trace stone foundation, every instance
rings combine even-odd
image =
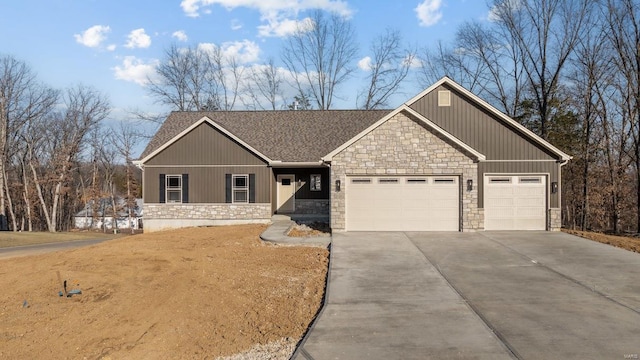
[[[562,223],[561,210],[560,208],[550,208],[549,211],[549,231],[560,231]]]
[[[295,199],[295,214],[308,214],[329,215],[330,205],[328,199]]]
[[[150,204],[146,203],[144,207],[143,223],[145,232],[156,231],[175,228],[199,226],[241,224],[254,223],[269,223],[271,216],[271,204],[266,203],[252,204],[184,204],[179,203],[175,204]]]

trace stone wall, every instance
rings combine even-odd
[[[225,203],[221,204],[193,204],[171,203],[156,204],[147,202],[144,206],[144,211],[143,222],[145,231],[155,231],[164,229],[196,226],[217,225],[251,223],[265,223],[270,221],[271,217],[271,204],[267,203],[235,204],[229,204]]]
[[[329,215],[329,210],[330,208],[328,199],[295,199],[295,214],[310,214]]]
[[[562,220],[561,215],[561,209],[559,208],[550,208],[549,211],[549,231],[560,231],[561,229]]]
[[[478,209],[478,191],[477,164],[461,150],[449,144],[446,139],[433,132],[417,120],[410,118],[403,113],[399,113],[333,157],[331,165],[331,226],[334,231],[346,231],[345,212],[345,190],[335,191],[335,180],[339,180],[345,185],[347,175],[453,175],[460,176],[460,183],[463,188],[461,192],[462,219],[461,226],[463,231],[483,230],[484,226],[484,209]],[[472,191],[466,191],[466,182],[469,178],[474,182]]]

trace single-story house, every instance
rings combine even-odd
[[[86,203],[84,208],[74,215],[74,220],[75,229],[106,229],[142,229],[143,205],[143,199],[136,199],[136,204],[132,212],[132,217],[130,220],[124,198],[117,197],[116,204],[119,209],[115,218],[114,224],[113,208],[111,198],[103,198],[96,202],[92,200]]]
[[[262,222],[269,222],[273,214],[320,214],[329,216],[332,231],[466,231],[489,230],[558,230],[561,225],[561,168],[571,157],[450,79],[445,77],[394,110],[258,111],[173,112],[159,129],[136,163],[143,171],[145,231],[191,226]]]

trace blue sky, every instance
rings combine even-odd
[[[241,57],[244,66],[263,63],[271,56],[279,66],[283,66],[279,58],[284,39],[295,26],[296,21],[302,21],[314,8],[336,12],[350,18],[356,31],[360,50],[357,61],[367,56],[369,42],[388,27],[400,30],[406,42],[418,48],[435,46],[438,40],[450,40],[461,22],[474,19],[487,21],[488,9],[484,0],[354,0],[348,1],[328,0],[65,0],[5,0],[0,3],[0,54],[9,54],[28,63],[42,81],[53,87],[63,88],[80,83],[93,86],[110,97],[114,110],[111,116],[114,120],[127,117],[127,109],[136,108],[151,112],[165,111],[149,97],[145,90],[145,80],[167,47],[173,43],[180,45],[214,44]],[[359,70],[356,75],[340,92],[341,100],[336,102],[336,108],[355,108],[355,91],[362,85],[363,72]],[[396,106],[421,90],[413,79],[407,79],[403,88],[404,94],[391,105]]]

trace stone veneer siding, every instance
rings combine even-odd
[[[550,208],[549,211],[549,231],[560,231],[561,229],[562,222],[561,213],[561,209],[559,208]]]
[[[271,210],[271,204],[267,203],[235,204],[208,204],[204,203],[200,204],[192,203],[187,204],[179,203],[146,203],[144,206],[143,224],[145,229],[149,229],[148,224],[153,223],[153,230],[190,226],[246,223],[263,222],[269,221],[272,215]]]
[[[328,199],[295,199],[295,214],[310,214],[329,215],[329,210],[330,208]]]
[[[457,149],[417,120],[410,118],[403,113],[399,113],[333,157],[331,164],[331,226],[334,231],[346,231],[345,189],[348,192],[347,175],[460,175],[462,212],[461,230],[466,231],[484,230],[484,210],[478,208],[478,177],[477,164],[461,150]],[[473,180],[473,191],[466,191],[466,182],[469,179]],[[343,185],[341,191],[337,192],[335,188],[335,180],[340,180]]]

